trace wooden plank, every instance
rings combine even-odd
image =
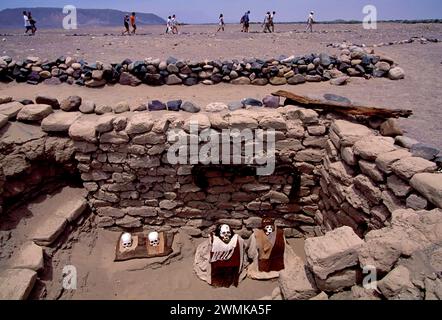
[[[305,96],[298,95],[284,90],[280,90],[271,94],[271,95],[287,98],[285,105],[292,103],[307,108],[320,109],[329,112],[334,112],[349,115],[360,115],[385,119],[402,117],[407,118],[413,114],[413,110],[395,109],[389,109],[366,106],[359,106],[342,102],[334,101],[327,101],[309,98]]]

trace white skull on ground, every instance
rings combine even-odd
[[[160,243],[159,237],[159,233],[155,231],[151,232],[148,235],[149,244],[152,246],[158,246]]]
[[[122,245],[124,248],[128,248],[132,246],[132,238],[131,234],[126,232],[127,233],[123,233],[121,237],[121,241]]]
[[[229,225],[225,224],[222,224],[220,228],[220,237],[224,242],[228,243],[230,241],[232,234]]]
[[[271,225],[266,225],[264,228],[265,233],[266,235],[270,235],[274,230],[274,227]]]

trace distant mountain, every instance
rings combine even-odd
[[[22,11],[31,11],[33,17],[37,22],[37,27],[42,28],[61,28],[63,19],[65,16],[62,11],[62,8],[46,8],[41,7],[37,8],[21,8],[7,9],[0,11],[0,28],[22,28],[24,24]],[[123,16],[131,12],[125,12],[109,9],[77,9],[77,19],[78,27],[113,26],[119,26],[123,25]],[[165,20],[158,16],[151,13],[140,13],[136,12],[137,21],[137,25],[148,25],[165,24]]]

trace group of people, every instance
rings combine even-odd
[[[129,16],[127,13],[124,18],[124,25],[125,29],[122,33],[122,35],[126,34],[130,35],[132,34],[136,34],[136,16],[135,12],[131,12],[133,13]],[[132,29],[132,31],[130,31],[130,26]]]
[[[175,14],[171,15],[173,16],[168,16],[168,18],[166,24],[166,34],[172,33],[173,34],[177,34],[179,33],[178,26],[178,22]]]
[[[24,24],[25,28],[25,35],[28,34],[29,30],[30,31],[32,32],[28,35],[35,35],[35,34],[37,30],[36,26],[36,22],[32,15],[30,11],[26,12],[27,11],[23,11]]]
[[[274,32],[274,17],[276,13],[274,10],[272,13],[269,11],[268,11],[265,16],[263,24],[264,29],[263,31],[264,33],[268,32],[270,33]]]

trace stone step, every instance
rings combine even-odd
[[[44,265],[43,249],[39,246],[32,242],[28,242],[22,246],[18,252],[14,255],[12,265],[13,269],[29,269],[34,271],[38,271],[42,269]]]
[[[0,300],[23,300],[27,299],[34,285],[37,278],[37,274],[35,271],[28,269],[8,269],[0,274]]]
[[[64,230],[67,224],[67,219],[59,216],[54,216],[43,223],[37,227],[34,233],[31,237],[36,244],[44,246],[48,246],[54,242],[57,238]]]

